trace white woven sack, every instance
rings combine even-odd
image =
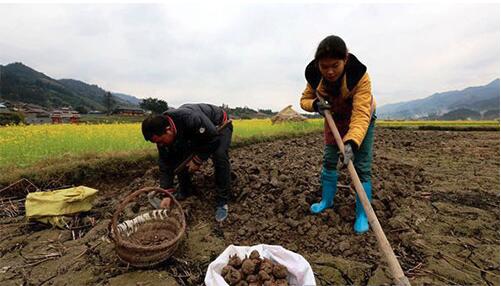
[[[249,256],[252,251],[256,250],[260,253],[261,257],[270,258],[274,263],[278,263],[287,267],[289,274],[287,278],[290,286],[316,286],[313,270],[308,262],[300,255],[284,248],[278,245],[272,245],[261,244],[253,246],[239,246],[229,245],[209,266],[204,281],[207,286],[229,286],[221,275],[222,268],[228,264],[230,255],[237,254],[242,260],[246,255]]]

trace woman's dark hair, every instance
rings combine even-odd
[[[315,56],[316,61],[327,58],[341,59],[345,59],[348,53],[348,51],[345,42],[339,37],[334,35],[330,35],[321,41],[317,48]]]
[[[142,132],[145,140],[150,142],[153,136],[154,135],[160,136],[165,133],[165,129],[169,126],[169,122],[168,121],[164,116],[160,115],[151,115],[142,121]]]

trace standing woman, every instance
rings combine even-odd
[[[345,167],[351,159],[370,202],[372,197],[371,182],[371,170],[375,117],[375,102],[372,95],[370,79],[365,65],[360,62],[354,55],[348,52],[345,42],[338,36],[331,35],[321,41],[316,51],[315,59],[308,64],[305,71],[307,84],[300,101],[300,105],[305,111],[318,112],[322,115],[325,110],[330,111],[343,140],[345,156],[340,159],[339,167]],[[325,120],[324,125],[324,140],[325,144],[321,176],[322,192],[322,201],[311,206],[312,213],[317,214],[332,206],[337,189],[339,151],[333,135]],[[355,233],[363,233],[369,230],[368,219],[357,195],[356,200],[356,217],[354,227]],[[317,95],[327,100],[324,104],[317,99]]]

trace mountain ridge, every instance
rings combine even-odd
[[[73,108],[82,107],[92,110],[98,110],[103,111],[106,109],[104,105],[104,96],[107,91],[95,84],[91,84],[75,79],[71,79],[65,78],[57,80],[20,62],[16,62],[4,66],[0,64],[0,100],[9,100],[14,102],[29,103],[36,104],[48,108],[55,108],[67,106],[72,106]],[[133,96],[115,92],[111,92],[117,104],[117,105],[138,107],[140,100]]]
[[[379,118],[386,119],[407,119],[430,118],[436,118],[456,110],[469,110],[474,112],[485,113],[494,110],[499,110],[499,86],[500,80],[498,78],[485,85],[469,87],[459,90],[455,90],[436,93],[424,98],[408,101],[384,105],[378,108],[377,112]]]

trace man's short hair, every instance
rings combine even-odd
[[[142,132],[145,140],[150,142],[153,136],[154,135],[160,136],[166,133],[164,132],[169,125],[169,124],[168,120],[163,116],[161,115],[151,115],[142,121]]]

